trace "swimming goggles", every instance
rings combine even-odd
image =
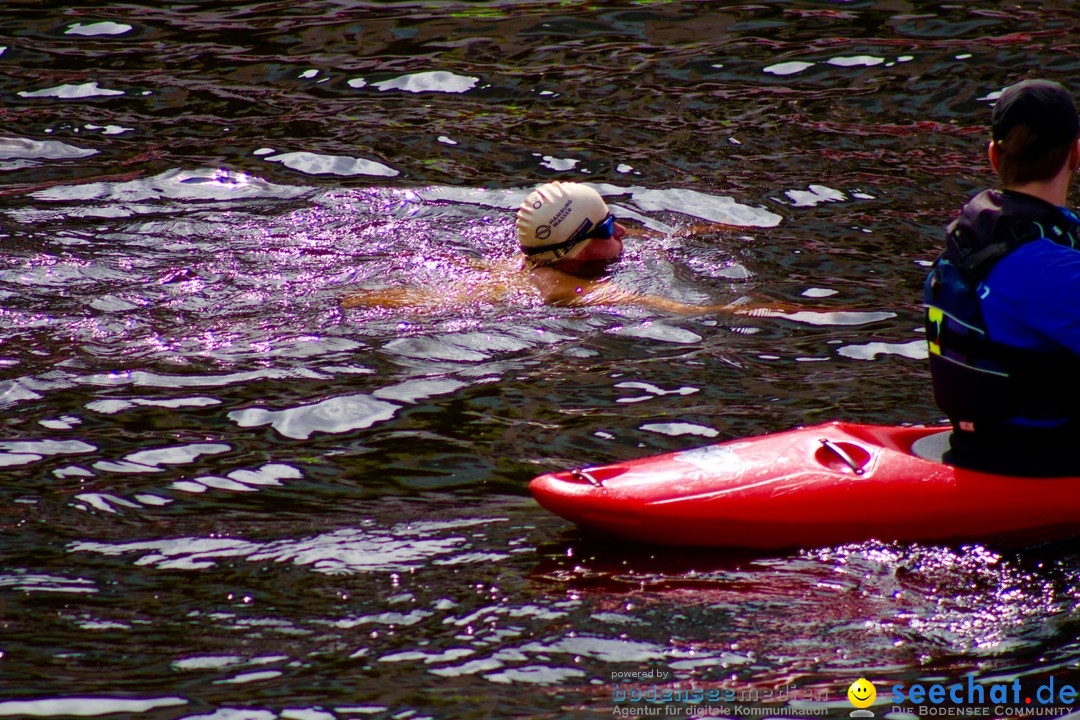
[[[615,233],[614,228],[616,221],[612,213],[608,213],[605,218],[593,226],[590,221],[586,221],[570,238],[565,241],[551,245],[521,248],[526,256],[531,256],[551,251],[557,259],[563,258],[576,244],[588,239],[604,239],[611,238]]]

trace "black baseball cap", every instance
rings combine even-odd
[[[1004,89],[993,107],[992,116],[992,137],[995,142],[1004,140],[1016,126],[1026,125],[1037,135],[1031,148],[1035,152],[1063,146],[1077,139],[1080,134],[1080,119],[1073,99],[1064,86],[1056,82],[1038,79],[1030,79],[1019,82]]]

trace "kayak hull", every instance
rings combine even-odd
[[[884,541],[1004,541],[1028,543],[1080,534],[1080,478],[1019,478],[963,469],[915,454],[921,448],[944,440],[947,427],[896,427],[834,422],[600,466],[540,475],[530,482],[530,492],[542,507],[581,526],[612,536],[652,544],[769,549],[834,545],[873,539]]]

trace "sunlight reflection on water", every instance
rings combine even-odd
[[[132,715],[223,720],[610,716],[612,672],[663,666],[683,688],[771,687],[790,682],[838,697],[858,673],[893,682],[1076,673],[1076,554],[1064,545],[1023,549],[866,544],[763,556],[608,545],[542,512],[525,496],[527,479],[539,472],[640,456],[836,418],[893,424],[940,421],[927,389],[919,289],[951,211],[988,177],[982,152],[989,102],[1025,68],[1072,77],[1076,21],[1066,4],[997,8],[895,3],[607,4],[350,2],[234,4],[211,0],[182,8],[134,2],[93,10],[11,1],[0,20],[4,129],[0,144],[0,376],[3,566],[0,572],[0,716]],[[803,306],[781,317],[670,316],[642,308],[550,308],[526,293],[415,314],[399,308],[341,309],[341,297],[359,288],[442,288],[515,256],[513,212],[532,186],[551,178],[592,182],[634,231],[611,282],[691,304],[770,299]]]

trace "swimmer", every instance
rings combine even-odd
[[[581,183],[553,181],[542,185],[527,196],[517,211],[517,237],[520,253],[512,261],[471,267],[464,277],[436,290],[428,288],[396,288],[362,291],[346,296],[341,303],[342,308],[367,307],[405,307],[417,310],[432,310],[476,302],[504,303],[524,300],[564,306],[604,306],[626,305],[644,307],[677,314],[699,314],[721,312],[755,315],[780,314],[791,307],[780,304],[756,305],[725,304],[701,306],[634,292],[620,288],[604,276],[611,265],[621,257],[627,229],[618,222],[597,190]]]

